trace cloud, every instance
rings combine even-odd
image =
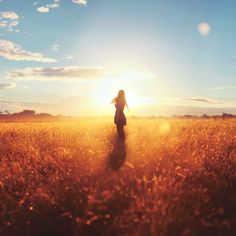
[[[38,7],[37,10],[38,12],[45,13],[49,12],[49,8],[47,7]]]
[[[19,19],[19,16],[14,12],[0,12],[0,17],[1,17],[6,19],[15,20]]]
[[[211,89],[213,90],[221,90],[232,89],[236,89],[236,86],[224,86],[220,87],[215,87]]]
[[[16,88],[14,87],[16,87],[16,84],[14,83],[0,83],[0,89]]]
[[[56,44],[52,46],[51,50],[54,51],[59,51],[60,45],[58,44]]]
[[[42,13],[46,13],[50,11],[50,9],[59,8],[60,6],[60,0],[54,0],[54,2],[50,4],[48,4],[44,6],[39,7],[38,6],[37,11]],[[38,2],[35,2],[34,5],[38,5]]]
[[[207,36],[210,34],[211,28],[209,24],[205,22],[203,22],[198,25],[198,30],[201,35],[206,37]]]
[[[205,98],[185,98],[187,99],[182,99],[184,100],[193,101],[205,103],[210,104],[217,104],[218,102]]]
[[[18,26],[19,22],[19,17],[15,12],[11,11],[3,11],[5,12],[0,12],[0,28],[6,29],[8,31],[14,31],[14,28]]]
[[[18,45],[13,42],[6,40],[4,40],[0,39],[0,56],[1,56],[9,60],[20,61],[32,61],[43,62],[47,62],[52,63],[50,62],[54,62],[57,60],[50,58],[46,57],[39,53],[34,53],[23,49]]]
[[[50,4],[47,4],[46,7],[51,9],[54,8],[59,8],[60,7],[59,3],[54,3]]]
[[[41,81],[50,80],[88,80],[95,79],[104,78],[108,76],[108,72],[101,68],[97,67],[87,67],[69,66],[65,66],[67,67],[63,67],[33,68],[28,68],[11,70],[7,72],[7,76],[12,79],[19,80],[43,80]]]
[[[15,69],[7,71],[8,78],[18,80],[43,80],[41,81],[50,80],[84,80],[101,79],[105,79],[110,78],[114,81],[119,81],[135,80],[133,81],[152,79],[154,75],[145,71],[138,72],[132,71],[124,72],[119,70],[111,69],[112,68],[107,69],[100,67],[91,67],[69,66],[65,66],[63,67],[31,67],[19,69]],[[69,56],[68,59],[74,59]]]
[[[87,0],[72,0],[73,3],[82,5],[86,5],[87,4]]]
[[[67,60],[73,60],[75,57],[71,55],[65,55],[64,59]]]

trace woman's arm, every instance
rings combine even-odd
[[[126,106],[129,112],[129,108],[127,103],[126,101]]]

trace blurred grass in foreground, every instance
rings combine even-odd
[[[236,235],[236,119],[217,120],[209,119],[191,119],[187,120],[169,119],[129,119],[126,129],[126,141],[120,144],[116,137],[116,130],[111,119],[85,119],[70,121],[48,122],[0,123],[0,235],[123,235],[195,235]]]

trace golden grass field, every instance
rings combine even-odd
[[[115,127],[111,118],[73,120],[46,122],[24,122],[0,123],[0,235],[70,235],[74,236],[81,235],[138,235],[199,236],[210,235],[215,236],[236,235],[236,119],[152,119],[144,118],[128,120],[125,142],[117,140]]]

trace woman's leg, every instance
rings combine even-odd
[[[124,126],[122,125],[117,125],[117,129],[118,137],[123,139],[124,137],[125,139]]]

